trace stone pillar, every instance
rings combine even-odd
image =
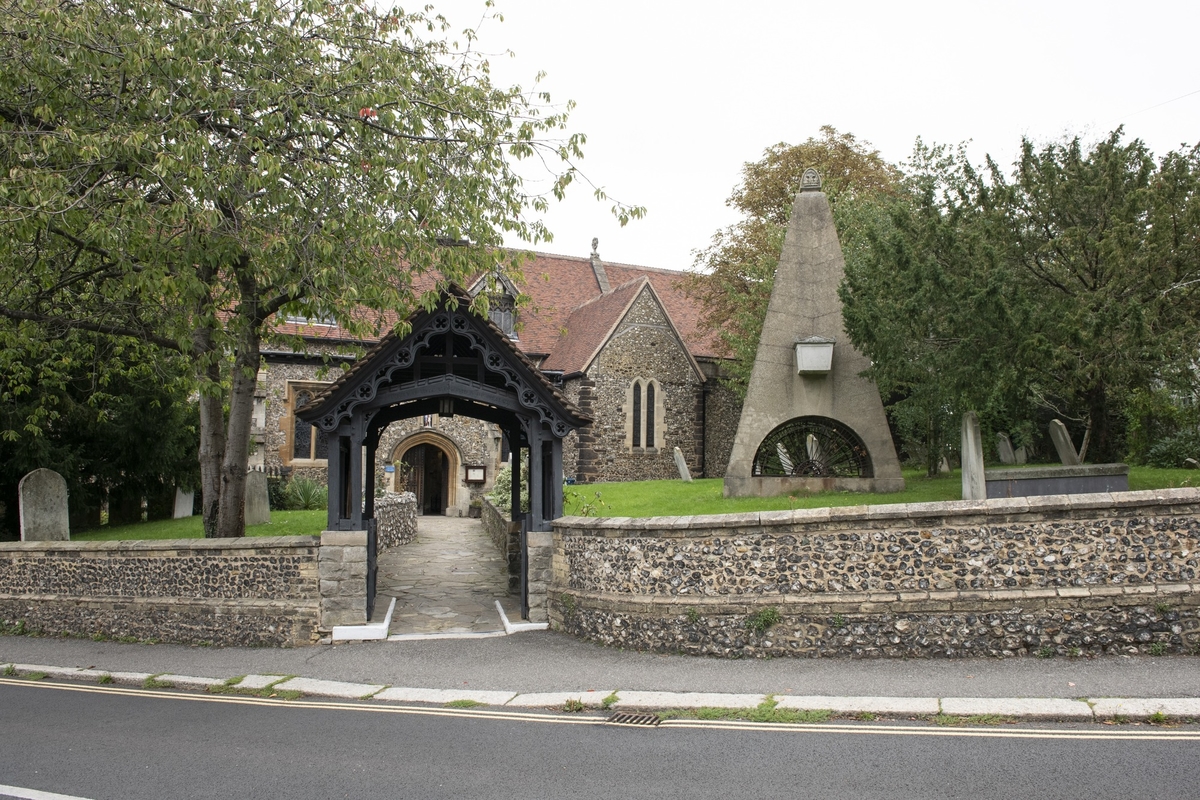
[[[975,412],[968,412],[963,415],[961,437],[962,489],[962,500],[986,500],[986,491],[983,452],[979,422]]]
[[[318,560],[318,570],[320,590],[320,628],[327,632],[337,625],[357,625],[366,623],[367,531],[359,531],[324,531],[321,536]]]
[[[548,622],[549,597],[548,588],[552,580],[553,531],[531,531],[527,532],[528,564],[528,582],[527,586],[528,618],[530,622]]]

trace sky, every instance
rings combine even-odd
[[[1193,0],[990,2],[855,2],[664,0],[498,0],[491,11],[479,0],[430,0],[456,29],[478,28],[477,50],[486,53],[497,83],[530,86],[540,70],[547,74],[540,84],[556,104],[574,100],[569,129],[586,133],[585,157],[578,165],[585,176],[615,199],[647,207],[647,216],[622,228],[586,185],[577,185],[543,217],[555,240],[535,246],[538,251],[587,257],[594,236],[603,260],[679,270],[688,268],[715,231],[737,220],[725,203],[747,162],[756,161],[772,143],[801,143],[827,124],[866,140],[894,163],[907,159],[918,136],[928,143],[970,143],[969,153],[978,162],[988,153],[1004,166],[1014,162],[1023,135],[1040,144],[1076,135],[1093,142],[1123,123],[1129,138],[1142,138],[1156,154],[1200,142],[1200,72],[1196,61],[1200,3]]]

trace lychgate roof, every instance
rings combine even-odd
[[[391,332],[296,415],[328,432],[351,419],[357,411],[383,408],[418,397],[457,396],[540,419],[559,438],[591,422],[516,346],[493,322],[468,310],[472,297],[457,285],[446,289],[438,306],[431,311],[420,310],[409,317],[410,332],[403,337]]]

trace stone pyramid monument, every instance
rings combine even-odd
[[[810,168],[804,174],[790,220],[724,484],[725,496],[769,496],[792,491],[841,490],[887,492],[903,490],[904,483],[878,390],[873,382],[858,375],[869,367],[869,360],[854,348],[843,328],[841,303],[837,291],[844,274],[844,260],[827,197],[821,190],[821,177]]]

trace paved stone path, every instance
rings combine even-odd
[[[385,550],[379,557],[378,566],[376,610],[385,612],[392,597],[398,598],[389,633],[457,633],[499,631],[504,629],[494,603],[499,598],[511,622],[519,621],[519,601],[507,594],[506,566],[478,519],[431,516],[419,516],[416,539],[409,544]]]

